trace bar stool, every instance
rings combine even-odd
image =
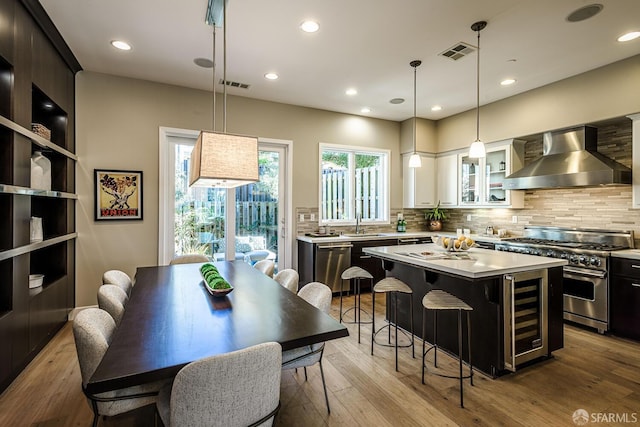
[[[470,379],[471,386],[473,386],[473,370],[471,356],[471,330],[470,313],[474,309],[458,298],[442,290],[432,290],[425,295],[422,301],[423,307],[423,328],[422,371],[422,384],[425,384],[424,380],[425,370],[425,361],[426,355],[432,348],[434,351],[434,367],[437,368],[437,314],[439,311],[452,310],[458,310],[458,345],[459,375],[455,376],[436,372],[431,372],[437,375],[448,378],[459,379],[460,383],[460,404],[463,408],[463,379]],[[469,361],[469,375],[463,375],[463,347],[462,314],[463,310],[466,312],[467,320],[467,330]],[[425,352],[426,332],[426,318],[425,314],[426,310],[434,310],[433,334],[433,343]]]
[[[373,276],[367,271],[360,267],[354,266],[343,271],[341,275],[340,310],[339,322],[343,323],[343,316],[347,314],[349,311],[354,310],[354,322],[349,322],[345,321],[344,323],[358,323],[358,343],[360,343],[360,327],[361,323],[372,323],[369,321],[361,322],[361,312],[369,313],[361,309],[361,285],[360,283],[362,279],[369,279],[371,282],[371,288],[373,288]],[[342,303],[344,283],[345,280],[354,281],[354,306],[343,312],[343,301]]]
[[[373,353],[374,343],[382,346],[395,347],[395,368],[398,372],[398,347],[412,347],[412,357],[415,358],[414,334],[413,315],[413,291],[405,282],[393,277],[388,277],[381,280],[374,285],[372,295],[372,327],[371,350],[371,356]],[[391,344],[391,325],[390,318],[387,324],[381,327],[377,331],[375,328],[375,297],[376,293],[386,293],[391,294],[394,298],[394,312],[395,334],[395,344]],[[410,343],[405,345],[398,345],[398,328],[397,319],[398,297],[398,293],[409,295],[411,324],[411,337],[403,329],[399,330],[410,339]],[[388,344],[376,342],[374,337],[385,328],[388,328]]]

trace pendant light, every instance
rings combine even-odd
[[[471,144],[468,157],[473,158],[484,158],[486,155],[486,151],[484,143],[480,140],[479,131],[480,121],[479,117],[480,113],[479,111],[480,105],[479,97],[480,89],[480,31],[486,27],[487,23],[486,21],[480,21],[472,24],[471,29],[477,32],[477,57],[476,78],[477,76],[476,85],[476,140]]]
[[[201,130],[192,153],[190,161],[190,186],[201,187],[232,188],[253,183],[259,181],[258,156],[258,139],[254,137],[230,134],[226,130],[227,89],[226,68],[226,29],[227,25],[226,12],[226,6],[227,0],[209,0],[207,15],[207,24],[213,26],[213,130],[209,131]],[[223,129],[221,133],[215,131],[215,112],[216,108],[215,87],[216,80],[215,69],[215,40],[216,22],[220,22],[221,19],[223,23],[223,44],[224,48],[223,73]]]
[[[414,99],[413,110],[413,153],[410,157],[409,162],[409,168],[417,168],[422,166],[421,161],[421,157],[416,151],[416,138],[417,140],[416,123],[417,119],[416,112],[416,75],[417,67],[421,65],[421,60],[414,60],[410,62],[410,66],[414,68],[414,94],[413,101]]]

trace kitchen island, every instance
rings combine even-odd
[[[462,252],[447,252],[433,243],[408,246],[388,246],[364,248],[365,253],[382,260],[387,276],[397,278],[408,284],[413,290],[414,315],[413,319],[415,334],[422,338],[422,297],[432,289],[442,289],[461,299],[473,307],[472,315],[471,353],[474,367],[493,377],[506,373],[524,365],[550,357],[552,352],[563,347],[563,323],[562,266],[568,264],[565,260],[475,248]],[[457,331],[457,314],[452,311],[438,314],[438,345],[453,353],[458,354]],[[408,301],[399,298],[398,325],[406,330],[410,331],[411,319]],[[433,342],[433,313],[427,313],[426,342]],[[468,351],[465,347],[463,356],[468,362]],[[464,339],[466,343],[467,330],[464,324]]]

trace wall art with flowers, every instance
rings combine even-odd
[[[95,189],[95,220],[142,220],[143,216],[142,205],[142,171],[105,170],[99,169],[94,169]]]

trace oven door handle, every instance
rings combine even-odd
[[[596,271],[584,269],[578,269],[564,266],[563,271],[567,273],[580,275],[583,276],[592,277],[602,279],[606,278],[606,274],[608,274],[604,271]]]

